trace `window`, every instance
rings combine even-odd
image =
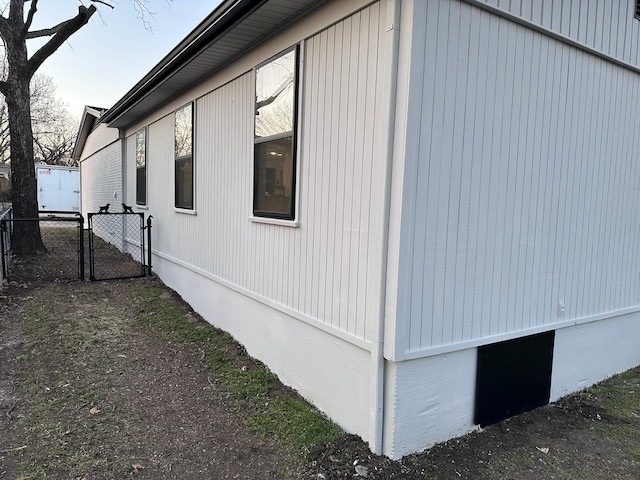
[[[291,220],[295,218],[294,206],[295,202],[296,142],[295,133],[297,120],[298,48],[288,51],[256,68],[255,142],[254,149],[254,193],[253,212],[255,216]]]
[[[193,105],[189,104],[176,111],[175,116],[175,207],[177,208],[193,210],[194,205],[193,144]]]
[[[634,18],[640,20],[640,0],[636,0],[635,5],[635,7]]]
[[[136,205],[146,205],[146,127],[136,132]]]

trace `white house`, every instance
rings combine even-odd
[[[107,112],[86,109],[75,155],[81,160],[82,209],[85,213],[111,201],[130,204],[154,217],[152,251],[155,272],[211,323],[231,333],[280,377],[347,430],[367,439],[373,451],[395,458],[561,397],[640,363],[640,116],[640,37],[639,2],[618,0],[226,0]]]

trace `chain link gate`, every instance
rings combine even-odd
[[[130,207],[123,205],[124,212],[108,212],[108,207],[101,207],[99,213],[88,213],[89,236],[90,280],[94,281],[142,277],[151,274],[151,216],[148,217],[145,225],[144,214],[130,211]],[[145,249],[149,255],[145,257]]]

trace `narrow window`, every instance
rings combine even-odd
[[[146,131],[146,127],[136,132],[136,205],[146,205]]]
[[[177,208],[193,210],[194,203],[193,148],[193,105],[189,104],[176,111],[175,116],[175,207]]]
[[[298,52],[296,47],[256,68],[255,142],[254,149],[254,191],[253,212],[255,216],[293,220],[295,216],[294,208],[295,202],[296,140],[295,136],[297,116]]]
[[[640,0],[636,0],[635,5],[635,7],[634,18],[640,20]]]

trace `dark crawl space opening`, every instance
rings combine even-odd
[[[531,410],[549,403],[551,382],[551,376],[555,330],[539,334],[479,347],[478,352],[476,386],[475,423],[483,426],[495,423],[515,415]]]

